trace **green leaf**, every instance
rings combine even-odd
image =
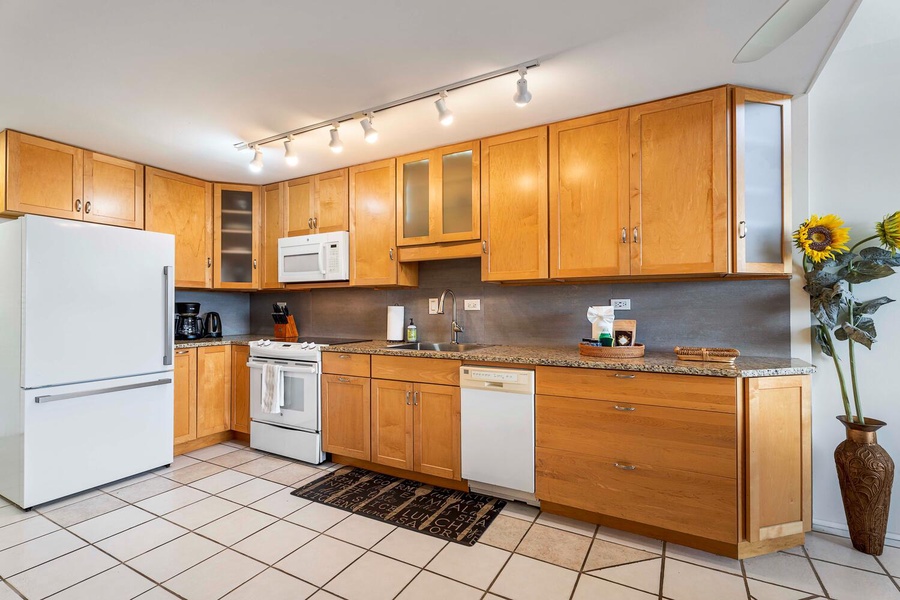
[[[866,301],[859,303],[855,303],[854,308],[855,314],[862,315],[874,314],[880,307],[894,301],[893,299],[886,297],[882,297]]]
[[[857,258],[856,254],[849,251],[836,255],[832,258],[817,264],[816,268],[822,269],[826,268],[833,269],[839,269],[848,265],[850,261]]]
[[[883,248],[875,247],[869,247],[860,251],[860,256],[867,261],[883,265],[886,265],[894,267],[900,266],[900,254],[895,254]]]
[[[807,282],[803,289],[812,296],[819,296],[825,288],[832,288],[841,281],[840,277],[834,273],[822,271],[811,271],[806,273],[805,277]]]
[[[856,327],[867,334],[873,342],[875,341],[877,334],[873,318],[867,317],[860,317],[856,323]]]
[[[822,326],[818,326],[814,328],[815,330],[815,340],[820,346],[823,353],[828,357],[832,357],[831,348],[825,333],[827,330]]]
[[[836,336],[838,336],[838,331],[842,331],[845,336],[850,339],[865,346],[866,348],[871,349],[872,344],[874,341],[874,335],[871,335],[862,329],[854,326],[846,322],[840,329],[835,332]]]
[[[853,263],[852,266],[841,269],[837,274],[849,283],[854,284],[863,283],[882,278],[887,277],[894,274],[894,270],[888,265],[862,259],[858,262]]]
[[[840,312],[844,295],[842,284],[838,283],[831,287],[822,289],[819,294],[811,297],[811,310],[815,317],[823,324],[830,328],[836,327]]]

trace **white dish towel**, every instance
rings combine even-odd
[[[281,414],[280,408],[284,406],[282,367],[278,365],[268,364],[263,365],[261,399],[261,409],[264,413],[275,414]]]

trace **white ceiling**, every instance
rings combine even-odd
[[[797,34],[763,60],[735,66],[731,58],[784,0],[456,0],[450,3],[407,0],[313,2],[306,0],[202,0],[104,1],[0,0],[0,125],[211,180],[266,183],[558,120],[726,83],[743,84],[792,93],[803,93],[855,0],[833,0]],[[264,146],[265,168],[258,176],[248,172],[250,153],[234,151],[233,145],[345,114],[535,57],[544,62],[527,77],[535,99],[521,110],[512,103],[516,74],[453,92],[447,101],[457,118],[451,128],[439,126],[431,100],[379,113],[374,123],[381,134],[378,144],[365,144],[359,124],[351,121],[340,128],[346,151],[336,156],[327,149],[327,129],[298,137],[302,162],[295,168],[285,166],[281,143]]]

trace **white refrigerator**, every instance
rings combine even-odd
[[[174,238],[170,235],[35,216],[27,216],[0,225],[0,495],[25,509],[171,463],[173,458]]]

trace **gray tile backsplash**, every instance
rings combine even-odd
[[[438,297],[447,286],[456,293],[460,324],[465,330],[460,341],[531,345],[570,345],[591,334],[585,314],[589,305],[608,305],[612,298],[631,298],[633,310],[617,312],[617,317],[637,320],[637,339],[652,350],[669,351],[676,345],[737,347],[744,355],[790,357],[789,281],[780,280],[676,282],[513,286],[481,283],[479,258],[420,263],[420,288],[411,290],[325,289],[308,292],[269,292],[250,295],[249,332],[272,335],[271,303],[286,300],[297,319],[300,335],[359,337],[385,339],[387,305],[405,305],[406,323],[412,317],[418,327],[420,340],[450,341],[450,315],[428,315],[428,298]],[[463,311],[464,299],[481,299],[481,311]]]
[[[221,317],[224,335],[240,335],[250,333],[250,294],[245,292],[216,292],[204,291],[200,292],[187,290],[176,290],[175,302],[200,302],[201,316],[209,312],[217,312]]]

